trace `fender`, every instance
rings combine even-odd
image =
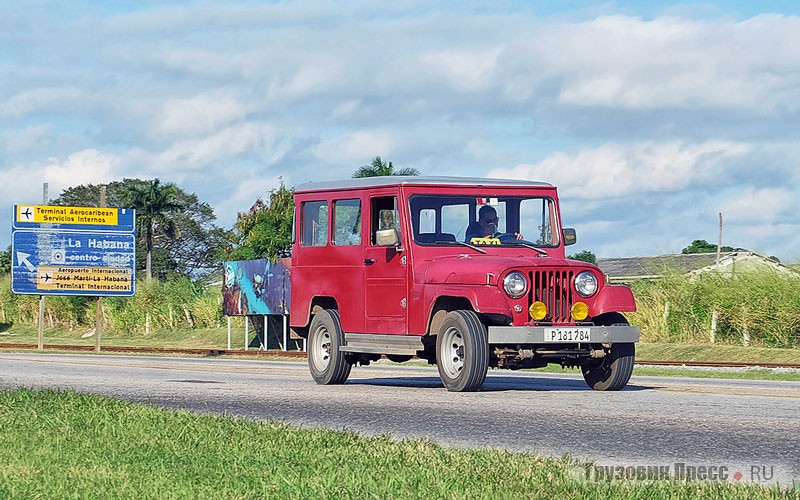
[[[609,285],[602,287],[593,303],[591,310],[591,316],[595,316],[609,312],[636,312],[636,307],[635,300],[632,291],[627,286],[621,285]]]
[[[505,315],[511,317],[512,314],[511,307],[506,298],[498,288],[484,285],[474,286],[452,286],[430,287],[425,291],[430,294],[427,299],[428,305],[428,319],[432,313],[435,302],[441,297],[459,297],[468,300],[476,312],[480,313]]]

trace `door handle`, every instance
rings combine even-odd
[[[375,263],[375,259],[373,258],[366,258],[365,257],[364,262],[366,265],[370,265]]]

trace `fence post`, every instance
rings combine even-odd
[[[227,349],[231,351],[231,317],[227,315]]]
[[[718,314],[716,310],[714,310],[713,312],[712,310],[711,323],[711,330],[710,339],[712,344],[715,343],[715,339],[716,333],[717,328]]]

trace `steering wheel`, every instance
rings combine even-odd
[[[498,239],[502,242],[506,242],[523,241],[521,240],[517,240],[516,235],[513,233],[496,233],[493,237]]]

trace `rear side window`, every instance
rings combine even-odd
[[[357,245],[361,243],[361,201],[358,199],[347,199],[345,200],[336,200],[334,203],[334,244],[338,246]]]
[[[328,239],[328,205],[326,201],[314,201],[312,202],[303,202],[302,207],[303,236],[302,243],[305,246],[323,246],[327,245]]]

